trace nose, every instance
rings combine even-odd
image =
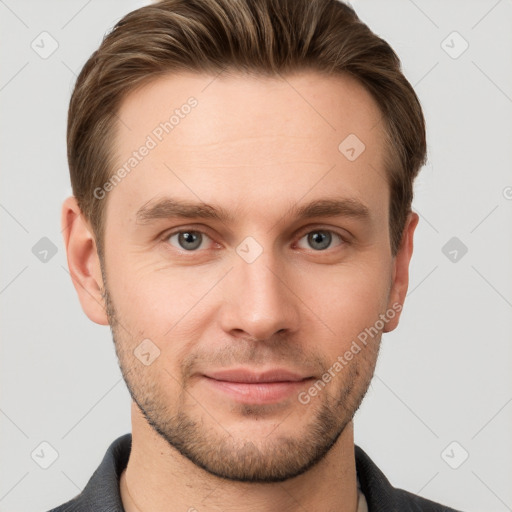
[[[286,262],[280,261],[271,253],[263,252],[255,261],[249,263],[240,258],[236,257],[234,267],[227,277],[224,288],[225,294],[220,319],[223,330],[232,336],[247,338],[260,341],[270,340],[274,335],[297,330],[299,323],[299,306],[300,302],[288,283],[291,273],[286,271]]]

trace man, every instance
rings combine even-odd
[[[64,201],[62,219],[69,269],[83,308],[90,320],[111,327],[120,368],[132,398],[132,432],[114,441],[83,492],[54,511],[296,511],[446,511],[453,510],[393,487],[361,448],[354,446],[352,419],[373,377],[382,333],[397,327],[408,286],[408,270],[418,216],[411,211],[413,181],[426,158],[425,127],[421,108],[392,48],[361,23],[352,9],[334,0],[166,0],[125,15],[86,63],[77,81],[70,104],[68,124],[68,156],[74,196]]]

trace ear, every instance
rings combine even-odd
[[[108,325],[108,319],[102,294],[103,284],[100,263],[95,240],[92,229],[82,214],[75,197],[71,196],[65,200],[62,207],[61,224],[68,265],[73,284],[77,292],[82,308],[90,320],[101,325]]]
[[[392,309],[397,313],[394,318],[389,321],[382,332],[389,332],[393,330],[397,327],[402,309],[408,289],[409,279],[409,266],[413,251],[413,238],[415,230],[419,220],[419,216],[415,212],[411,212],[408,217],[405,225],[400,246],[393,260],[393,270],[390,294],[388,304],[388,309]]]

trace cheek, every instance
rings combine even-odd
[[[336,357],[340,352],[346,348],[366,329],[374,326],[380,314],[385,312],[389,293],[388,278],[389,269],[383,265],[375,264],[366,266],[342,266],[335,272],[331,272],[323,277],[316,275],[311,275],[301,280],[303,301],[311,308],[318,320],[314,328],[321,329],[325,337],[330,340],[328,351]],[[312,327],[306,327],[307,331]]]
[[[119,319],[130,329],[130,334],[154,339],[156,343],[172,338],[178,332],[195,327],[191,323],[191,318],[197,318],[198,312],[204,315],[208,312],[204,309],[209,303],[205,296],[213,285],[223,274],[211,267],[195,268],[191,266],[176,268],[163,268],[154,262],[144,263],[135,262],[124,267],[119,266],[109,276],[108,282]]]

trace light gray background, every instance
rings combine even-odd
[[[429,161],[417,181],[414,207],[421,217],[412,264],[410,290],[399,330],[384,336],[376,377],[355,420],[356,438],[394,485],[466,511],[512,511],[512,347],[511,341],[512,307],[512,153],[512,3],[508,1],[359,0],[352,3],[364,21],[395,48],[424,108],[428,127]],[[130,431],[129,396],[117,365],[109,328],[92,324],[82,311],[68,273],[60,226],[60,206],[70,190],[66,159],[65,130],[68,101],[76,75],[108,29],[127,12],[145,4],[142,0],[117,1],[81,0],[56,1],[0,0],[1,59],[0,84],[2,169],[0,207],[1,236],[0,305],[2,314],[0,440],[0,511],[45,511],[75,496],[84,487],[113,439]],[[57,51],[43,60],[30,46],[46,30],[59,44]],[[59,453],[49,469],[42,469],[30,455],[46,441]],[[43,236],[55,243],[57,253],[44,264],[31,251]],[[441,249],[454,236],[469,249],[453,263]],[[459,464],[466,450],[470,456],[457,470],[448,466]],[[455,31],[470,45],[464,53],[453,59],[465,44]]]

